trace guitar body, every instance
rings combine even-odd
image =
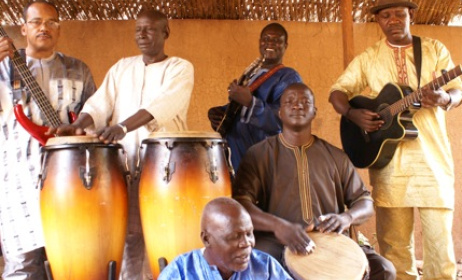
[[[22,105],[18,104],[14,106],[14,113],[16,118],[23,128],[33,137],[40,142],[41,145],[45,145],[48,139],[55,136],[53,135],[45,135],[49,128],[49,127],[45,126],[41,126],[36,124],[29,119],[25,114]],[[72,124],[77,118],[77,115],[73,112],[69,112],[69,118]]]
[[[221,121],[215,130],[224,138],[227,132],[231,127],[235,118],[237,117],[241,110],[242,105],[236,102],[231,99],[225,111]],[[241,76],[237,82],[238,86],[246,85],[252,75],[256,73],[263,63],[264,59],[260,57],[258,57],[246,68]],[[255,88],[251,88],[251,93]]]
[[[391,161],[397,146],[401,141],[414,139],[418,136],[418,132],[412,121],[412,116],[415,110],[406,110],[395,115],[389,114],[387,108],[391,105],[400,100],[413,91],[410,87],[389,83],[384,87],[376,98],[370,98],[362,96],[355,97],[350,100],[350,104],[353,108],[360,109],[358,108],[367,109],[380,114],[381,118],[385,123],[380,130],[373,132],[367,133],[351,121],[344,117],[341,118],[340,129],[342,145],[344,150],[347,154],[354,165],[359,168],[381,168],[387,165]]]
[[[226,134],[230,129],[232,125],[234,120],[239,114],[241,110],[242,106],[238,103],[234,101],[231,100],[227,107],[224,115],[219,126],[217,127],[216,131],[224,138]]]
[[[22,106],[18,104],[14,106],[14,113],[16,118],[23,128],[33,137],[40,142],[41,145],[45,145],[47,141],[50,138],[54,136],[52,135],[45,135],[49,128],[45,126],[41,126],[36,124],[29,119],[24,113]]]

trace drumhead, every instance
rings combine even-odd
[[[330,233],[310,232],[309,235],[316,245],[314,252],[308,255],[296,255],[286,248],[284,252],[284,257],[286,265],[293,276],[299,280],[361,280],[363,277],[368,265],[368,262],[365,254],[358,244],[351,239],[341,234]]]
[[[209,139],[221,139],[221,135],[220,134],[216,132],[198,131],[179,131],[175,132],[165,131],[161,131],[157,132],[154,132],[149,135],[145,140],[151,140],[171,138],[183,138],[190,139],[194,138]]]
[[[49,138],[46,143],[46,147],[52,146],[63,145],[73,144],[88,143],[104,143],[96,137],[94,136],[88,136],[84,135],[82,136],[64,136]]]

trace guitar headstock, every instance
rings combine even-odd
[[[261,64],[264,60],[262,57],[260,57],[256,58],[244,71],[244,74],[242,75],[246,75],[250,73]]]
[[[260,69],[260,67],[264,60],[264,58],[260,57],[259,57],[256,59],[246,68],[238,81],[238,84],[241,85],[245,83],[252,75],[259,67]]]

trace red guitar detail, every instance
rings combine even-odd
[[[36,124],[29,119],[24,113],[22,105],[18,104],[14,106],[14,113],[16,118],[21,125],[31,136],[37,140],[43,145],[45,145],[48,139],[54,137],[54,135],[45,135],[49,128],[48,126],[41,126]],[[73,112],[69,112],[69,119],[72,123],[77,119],[78,115]]]
[[[36,103],[43,114],[47,122],[53,127],[57,127],[62,124],[58,114],[55,110],[35,79],[32,75],[24,60],[18,52],[13,44],[14,55],[12,59],[13,64],[30,93],[33,99]],[[22,106],[16,103],[14,110],[14,113],[18,121],[29,134],[36,139],[43,145],[45,145],[47,140],[55,136],[51,135],[45,135],[49,127],[37,125],[30,120],[24,113]],[[2,26],[0,26],[0,36],[4,37],[8,36]],[[75,113],[69,113],[74,115],[74,117],[70,117],[71,122],[72,121],[76,120]]]

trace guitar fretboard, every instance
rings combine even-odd
[[[61,122],[57,113],[54,109],[52,105],[42,90],[36,80],[32,75],[24,60],[21,56],[13,44],[14,54],[12,61],[14,66],[17,70],[22,79],[30,92],[33,99],[37,104],[44,116],[46,121],[53,127],[60,126]],[[8,36],[4,29],[0,25],[0,35],[4,37]]]
[[[444,71],[440,77],[436,78],[421,88],[404,97],[404,98],[394,103],[381,111],[380,114],[388,114],[394,116],[399,113],[405,111],[410,106],[415,103],[420,101],[422,98],[422,88],[429,88],[432,90],[436,90],[447,84],[450,81],[461,75],[462,75],[462,66],[459,65],[449,71]]]

